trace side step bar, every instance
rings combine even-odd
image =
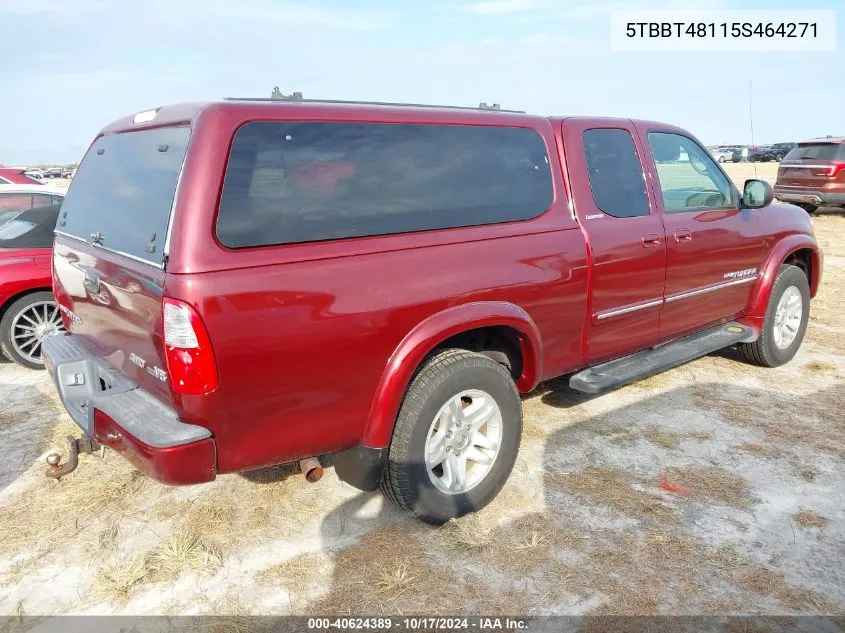
[[[723,325],[692,334],[660,346],[639,352],[582,370],[570,377],[569,384],[570,388],[581,392],[594,394],[616,388],[683,364],[710,353],[741,342],[752,342],[756,337],[752,329],[735,322],[731,322]]]

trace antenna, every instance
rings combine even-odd
[[[751,142],[752,148],[754,145],[753,115],[752,100],[752,82],[753,81],[749,80],[749,117],[751,137]],[[754,168],[755,180],[758,176],[757,171],[757,166],[756,161],[753,160]]]

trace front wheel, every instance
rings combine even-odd
[[[522,412],[520,398],[508,370],[484,355],[458,349],[437,352],[426,362],[409,387],[398,416],[381,487],[386,496],[408,513],[427,523],[438,524],[483,508],[496,496],[508,478],[517,457],[522,429]]]
[[[809,315],[810,296],[808,279],[800,268],[790,265],[782,265],[772,290],[760,337],[756,342],[740,344],[740,349],[747,360],[755,364],[768,367],[777,367],[791,360],[797,352],[802,342],[807,326]]]
[[[19,298],[6,309],[0,322],[0,348],[6,358],[23,366],[34,369],[40,369],[45,366],[41,354],[41,346],[44,338],[65,331],[58,308],[51,292],[39,291]]]

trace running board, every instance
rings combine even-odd
[[[752,329],[735,322],[731,322],[720,326],[695,333],[660,346],[639,352],[582,370],[570,377],[569,384],[570,388],[581,392],[593,394],[616,388],[683,364],[705,355],[741,342],[752,342],[756,337]]]

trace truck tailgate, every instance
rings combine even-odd
[[[54,243],[53,274],[56,299],[63,313],[68,331],[83,338],[102,358],[128,378],[164,402],[171,403],[171,394],[167,376],[162,334],[162,298],[165,273],[160,269],[145,265],[58,234]]]

